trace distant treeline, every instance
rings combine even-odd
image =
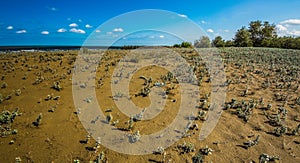
[[[259,20],[250,22],[248,27],[243,26],[242,28],[237,30],[233,39],[231,40],[224,40],[221,36],[217,36],[211,41],[208,36],[204,36],[194,42],[194,46],[191,42],[184,42],[181,44],[176,44],[172,47],[191,47],[193,46],[197,48],[221,47],[268,47],[275,48],[296,49],[300,49],[300,37],[285,36],[281,37],[277,36],[276,27],[274,24],[271,24],[267,21],[263,22]]]

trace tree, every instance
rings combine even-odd
[[[251,39],[253,43],[253,46],[260,47],[260,46],[264,46],[265,47],[270,45],[272,39],[277,36],[276,31],[276,26],[273,24],[271,24],[267,21],[266,20],[263,24],[261,21],[257,20],[258,21],[253,21],[249,23],[249,31],[251,34]]]
[[[251,38],[251,33],[247,30],[245,26],[242,27],[242,28],[237,31],[235,35],[234,42],[235,46],[240,47],[251,47],[253,44]]]
[[[188,42],[183,42],[180,44],[174,44],[173,47],[178,48],[192,48],[192,46],[193,48],[192,43]]]
[[[261,41],[262,29],[261,30],[262,26],[262,22],[258,20],[256,21],[251,21],[249,24],[249,31],[251,35],[252,36],[250,36],[253,43],[253,46],[259,46],[261,45]]]
[[[234,42],[231,40],[227,40],[225,43],[225,47],[234,47]]]
[[[209,37],[205,36],[202,36],[198,41],[197,39],[194,43],[194,46],[197,48],[207,48],[211,47],[211,43]]]
[[[214,40],[212,40],[212,42],[213,46],[218,47],[224,47],[225,45],[225,40],[223,40],[221,36],[217,36],[217,38],[216,36]]]
[[[188,42],[182,42],[181,45],[181,47],[186,48],[192,48],[192,43]]]

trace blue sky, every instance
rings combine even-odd
[[[226,0],[220,1],[214,0],[210,1],[190,0],[186,1],[164,0],[154,0],[150,1],[144,0],[112,0],[108,1],[92,0],[75,0],[71,1],[55,0],[16,0],[6,1],[2,0],[0,7],[0,46],[13,45],[82,45],[91,33],[96,33],[107,39],[112,38],[126,32],[126,26],[136,26],[142,29],[144,24],[137,23],[135,24],[129,24],[130,21],[124,21],[116,22],[108,28],[104,29],[99,28],[100,25],[117,16],[124,13],[136,10],[149,9],[158,9],[170,11],[179,14],[178,16],[186,18],[191,20],[201,27],[206,34],[212,38],[219,35],[226,39],[232,39],[236,30],[243,26],[247,26],[250,21],[256,20],[269,21],[277,26],[279,35],[285,35],[300,36],[300,0],[268,0],[264,1],[258,0]],[[170,44],[174,43],[174,37],[158,32],[138,32],[128,36],[123,40],[129,40],[137,37],[146,42],[152,39],[151,44]],[[158,24],[166,25],[162,19],[161,21],[157,21]],[[100,43],[105,45],[105,42]]]

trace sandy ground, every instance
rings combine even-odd
[[[237,115],[237,109],[232,108],[224,109],[217,125],[209,136],[203,141],[198,140],[200,129],[204,120],[196,120],[192,122],[200,128],[188,131],[191,135],[183,138],[165,150],[165,154],[131,155],[122,154],[109,149],[101,145],[96,151],[89,149],[95,146],[95,139],[91,139],[88,143],[84,142],[88,133],[80,122],[73,100],[72,89],[72,78],[74,62],[79,51],[58,51],[54,52],[31,52],[5,53],[0,54],[0,84],[7,83],[6,88],[0,88],[0,93],[4,99],[0,106],[0,112],[6,110],[13,112],[18,108],[20,113],[11,124],[1,124],[1,126],[17,130],[17,134],[3,135],[4,129],[0,138],[0,163],[14,162],[18,156],[24,162],[72,162],[77,159],[83,162],[94,161],[102,151],[105,155],[104,162],[193,162],[192,158],[200,152],[203,157],[204,162],[259,162],[260,155],[264,153],[270,156],[279,156],[278,162],[300,162],[300,130],[297,135],[291,134],[300,122],[300,105],[295,104],[296,97],[300,97],[299,88],[299,78],[293,81],[290,89],[276,87],[274,82],[267,88],[262,88],[262,84],[267,78],[276,79],[275,70],[263,70],[270,73],[270,77],[266,77],[253,71],[247,72],[248,66],[244,62],[240,68],[233,63],[225,64],[226,77],[232,81],[227,87],[226,102],[230,102],[234,98],[240,103],[243,99],[247,102],[252,99],[257,102],[263,96],[264,104],[258,105],[252,110],[249,120],[246,122]],[[111,76],[116,65],[120,59],[131,51],[112,50],[107,53],[96,71],[95,87],[98,103],[103,110],[112,109],[110,113],[115,121],[120,121],[114,127],[127,130],[129,117],[120,112],[114,101],[111,90]],[[178,113],[180,97],[180,86],[174,80],[166,83],[163,89],[174,87],[167,98],[165,108],[155,119],[135,122],[133,128],[124,132],[130,133],[139,132],[146,135],[163,129],[171,123]],[[132,102],[142,109],[150,105],[149,97],[136,96],[144,86],[144,80],[140,76],[150,78],[154,81],[162,81],[161,77],[167,74],[168,70],[155,66],[148,66],[137,71],[130,80],[129,92]],[[275,116],[278,112],[279,108],[284,102],[275,100],[274,94],[278,93],[288,95],[285,106],[287,113],[286,118],[281,117],[281,121],[287,128],[286,133],[281,136],[275,136],[274,131],[277,126],[271,126],[266,114]],[[205,73],[199,89],[202,95],[199,99],[203,99],[205,95],[210,93],[210,85],[208,77]],[[185,154],[180,147],[184,142],[193,144],[195,149]],[[260,134],[259,144],[246,148],[244,143],[254,139]],[[213,150],[211,154],[206,155],[201,151],[206,145]],[[42,121],[37,127],[33,123],[42,112]],[[58,91],[52,88],[54,82],[58,82],[63,90]],[[51,97],[60,96],[57,100],[51,99],[45,100],[49,94]],[[181,55],[192,56],[196,53],[192,51]],[[264,111],[268,103],[272,104],[271,109]],[[198,76],[203,66],[199,66],[196,71]],[[195,108],[195,117],[197,112],[206,108]],[[248,87],[248,92],[243,96],[245,88]],[[5,99],[8,95],[12,95],[10,99]],[[21,90],[21,94],[16,93],[19,89]],[[259,65],[254,70],[260,70]],[[299,66],[295,66],[299,71]],[[236,82],[240,76],[240,81]],[[207,101],[210,102],[210,96]],[[185,50],[177,50],[183,52]]]

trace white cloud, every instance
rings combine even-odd
[[[50,11],[57,11],[57,8],[53,7],[48,9],[52,10]]]
[[[20,30],[15,33],[19,34],[26,33],[28,32],[25,30]]]
[[[100,33],[102,31],[98,29],[94,31],[97,33]]]
[[[13,28],[13,26],[7,26],[6,30],[7,29],[8,30],[12,30]]]
[[[154,39],[156,37],[154,36],[149,36],[149,38]]]
[[[300,25],[300,19],[290,19],[280,22],[280,24],[284,24],[295,25]]]
[[[62,28],[61,28],[57,30],[58,33],[62,33],[68,31],[66,29]]]
[[[178,14],[179,17],[187,18],[187,15],[182,14]]]
[[[295,36],[300,36],[300,31],[296,30],[292,30],[294,31],[289,31],[287,34]]]
[[[203,20],[201,20],[202,25],[203,24],[207,24],[207,22]]]
[[[107,32],[106,34],[110,35],[114,33],[112,32]]]
[[[208,29],[207,32],[212,33],[214,32],[213,29]]]
[[[226,30],[223,31],[227,33],[229,32],[230,32],[230,31],[226,29]]]
[[[121,32],[125,31],[121,28],[116,28],[112,30],[115,32]]]
[[[82,22],[81,18],[80,20],[79,18],[78,22]]]
[[[279,31],[287,31],[287,28],[284,26],[280,24],[279,24],[276,26]]]
[[[166,37],[163,35],[158,36],[161,38],[162,38]]]
[[[70,32],[76,33],[85,34],[86,32],[84,30],[80,29],[79,29],[74,28],[70,29]]]
[[[94,27],[88,24],[86,24],[85,27],[88,28],[92,28]]]
[[[49,33],[49,31],[42,31],[41,34],[46,35],[50,34]]]
[[[74,23],[72,23],[68,25],[70,26],[68,27],[78,27],[78,24]]]

